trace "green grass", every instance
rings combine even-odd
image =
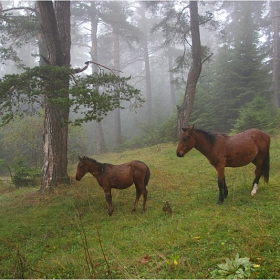
[[[112,153],[95,157],[97,161],[118,164],[135,159],[141,160],[147,163],[151,170],[151,178],[148,187],[148,210],[143,214],[139,203],[136,213],[131,211],[135,197],[135,187],[121,191],[113,189],[113,202],[115,209],[112,216],[108,217],[104,194],[92,175],[86,175],[79,183],[74,180],[77,163],[69,166],[69,173],[73,179],[71,186],[57,189],[54,193],[42,194],[37,193],[38,188],[26,188],[16,189],[3,178],[0,182],[0,278],[210,278],[212,270],[217,268],[217,264],[223,263],[226,257],[233,259],[238,252],[241,257],[249,257],[252,262],[261,266],[253,272],[252,278],[280,278],[280,233],[279,229],[280,213],[280,188],[279,184],[280,166],[280,141],[276,136],[271,142],[271,164],[270,183],[266,186],[261,179],[258,192],[253,199],[250,195],[255,168],[252,164],[245,167],[226,170],[226,177],[230,195],[221,206],[216,205],[218,197],[216,171],[201,154],[194,150],[190,151],[183,159],[175,156],[176,144],[163,144],[148,148],[127,151],[122,153]],[[173,211],[171,215],[162,210],[165,200],[169,202]],[[179,263],[174,265],[174,258]]]

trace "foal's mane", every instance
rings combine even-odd
[[[217,136],[217,135],[221,135],[225,137],[228,137],[226,136],[228,135],[219,133],[208,131],[207,131],[197,128],[195,128],[194,131],[197,132],[201,133],[205,135],[207,141],[213,146],[215,143]]]
[[[102,169],[106,166],[104,165],[108,165],[105,163],[101,163],[97,161],[94,159],[87,157],[85,158],[88,160],[99,167],[101,169]]]

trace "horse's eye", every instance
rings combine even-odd
[[[190,136],[189,135],[185,135],[183,138],[183,141],[186,142],[189,138]]]

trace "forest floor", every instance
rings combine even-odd
[[[115,207],[113,215],[108,217],[104,194],[93,176],[88,174],[80,182],[74,181],[77,163],[69,165],[69,173],[72,179],[71,186],[57,188],[52,193],[38,194],[38,187],[16,189],[6,178],[0,178],[0,278],[182,278],[211,278],[211,272],[228,258],[233,259],[238,252],[240,258],[248,257],[255,267],[250,278],[280,278],[280,232],[279,228],[280,214],[280,137],[273,137],[271,142],[270,157],[270,180],[268,185],[261,179],[258,193],[252,198],[250,194],[254,175],[254,168],[252,164],[239,168],[226,168],[226,178],[230,193],[222,205],[217,206],[218,193],[216,172],[204,156],[192,149],[184,158],[178,158],[175,153],[177,144],[171,143],[119,153],[111,153],[94,157],[97,161],[118,164],[135,159],[143,161],[150,167],[151,177],[148,187],[148,208],[145,214],[141,212],[142,197],[135,213],[131,211],[135,197],[135,186],[123,190],[113,190],[113,203]],[[163,212],[163,207],[168,200],[172,211]]]

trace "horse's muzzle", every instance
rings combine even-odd
[[[181,152],[177,152],[177,156],[179,157],[183,157],[185,155],[180,153]]]
[[[79,179],[76,175],[76,180],[79,181],[82,179],[80,177]]]

